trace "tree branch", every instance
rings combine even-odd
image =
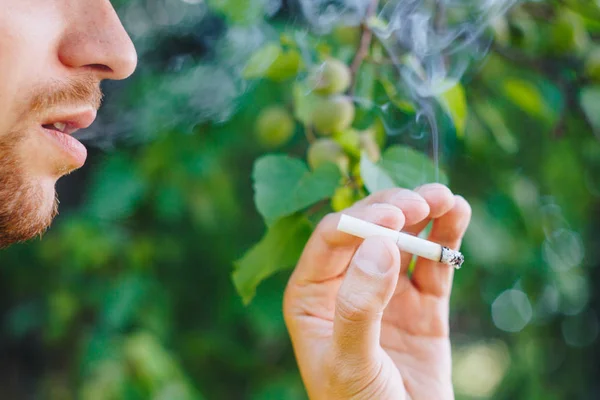
[[[352,85],[350,90],[350,94],[353,95],[356,88],[358,71],[364,59],[368,56],[373,34],[367,23],[368,19],[374,15],[377,10],[378,4],[378,0],[372,0],[368,7],[365,19],[361,25],[361,38],[359,47],[350,67],[352,81]]]

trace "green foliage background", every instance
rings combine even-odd
[[[114,1],[140,52],[140,69],[127,83],[106,83],[107,101],[91,141],[100,146],[85,169],[60,182],[61,215],[44,239],[3,251],[1,272],[0,396],[9,399],[305,399],[281,313],[281,301],[289,270],[316,220],[331,207],[327,199],[339,181],[339,171],[323,171],[318,182],[332,181],[319,198],[271,199],[254,200],[253,171],[255,161],[273,151],[281,155],[261,158],[265,170],[298,171],[298,160],[304,158],[307,146],[303,123],[297,122],[290,142],[273,150],[263,147],[252,130],[259,111],[276,103],[296,111],[296,121],[302,121],[304,96],[297,79],[311,66],[299,67],[293,51],[308,50],[320,56],[331,54],[349,63],[356,54],[358,29],[341,30],[325,36],[309,34],[301,23],[290,23],[298,11],[289,5],[270,13],[270,2],[223,0],[200,1]],[[452,190],[465,196],[474,208],[473,222],[463,246],[467,263],[456,275],[452,304],[452,325],[457,399],[590,399],[599,397],[596,341],[599,329],[598,219],[600,188],[600,6],[588,0],[522,2],[488,31],[495,39],[486,58],[472,67],[461,83],[437,101],[441,164]],[[374,77],[368,57],[359,73],[357,92],[393,105],[384,122],[414,128],[414,105],[386,73]],[[405,133],[387,137],[380,147],[405,146],[384,154],[384,159],[402,166],[390,180],[402,183],[412,168],[421,180],[431,180],[432,166],[422,155],[430,155],[430,141]],[[316,202],[322,206],[305,219],[300,212]],[[359,107],[357,121],[369,121],[369,110]],[[272,253],[283,246],[291,247],[289,252]],[[369,57],[378,57],[376,42]]]

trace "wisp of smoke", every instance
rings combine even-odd
[[[277,39],[278,34],[263,21],[245,26],[232,25],[222,30],[211,25],[209,11],[204,2],[196,0],[132,0],[121,12],[125,23],[133,38],[141,58],[137,74],[138,98],[124,105],[119,101],[120,93],[126,93],[131,82],[107,84],[105,105],[92,129],[83,132],[78,136],[88,144],[110,148],[116,140],[142,141],[151,139],[156,132],[179,128],[188,129],[200,122],[225,122],[235,113],[238,99],[247,91],[249,83],[242,78],[242,70],[251,55],[267,41]],[[382,43],[399,72],[398,89],[412,96],[419,108],[417,114],[418,136],[428,130],[431,134],[434,162],[438,157],[438,134],[435,99],[458,82],[472,62],[484,57],[490,44],[483,35],[489,24],[508,10],[518,0],[380,0],[377,14],[368,20],[375,37]],[[325,33],[337,25],[356,26],[365,20],[374,0],[289,0],[288,7],[294,9],[291,1],[296,1],[307,22],[319,33]],[[156,35],[163,31],[177,36],[180,32],[186,32],[184,47],[207,50],[201,59],[187,53],[164,55],[156,48]],[[281,0],[261,0],[253,3],[268,18],[281,7]],[[153,71],[145,58],[154,54],[168,60],[166,70]],[[302,50],[302,30],[297,30],[295,38]],[[380,107],[383,114],[394,106],[382,103]],[[390,129],[390,134],[399,133],[400,129]]]
[[[398,84],[400,89],[410,94],[418,106],[417,117],[418,126],[422,125],[423,119],[427,121],[431,132],[434,162],[438,165],[438,128],[436,120],[434,99],[457,84],[473,61],[483,59],[489,47],[490,41],[483,36],[487,28],[495,19],[503,15],[518,0],[391,0],[379,2],[378,13],[367,21],[372,31],[385,48],[389,57],[398,69],[401,80]],[[353,25],[367,17],[365,13],[370,3],[377,0],[298,0],[308,22],[318,31],[328,30],[337,25]]]

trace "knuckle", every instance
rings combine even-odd
[[[338,221],[340,217],[340,213],[327,213],[321,220],[318,224],[316,228],[316,229],[321,231],[324,230],[330,229],[332,226],[336,226]]]
[[[378,398],[368,396],[368,394],[376,393],[380,390],[376,387],[381,386],[378,378],[381,372],[381,364],[375,360],[367,359],[362,359],[358,360],[348,359],[344,353],[337,352],[329,357],[327,362],[325,378],[328,393],[334,398],[350,398],[354,399],[371,398]]]
[[[314,232],[314,236],[318,237],[323,238],[327,237],[329,232],[335,231],[338,223],[340,219],[340,213],[328,213],[320,220],[316,227]]]
[[[372,300],[365,296],[361,296],[354,294],[349,294],[351,295],[339,296],[336,302],[336,311],[339,317],[348,322],[362,322],[373,319],[372,310],[376,308],[376,306]]]

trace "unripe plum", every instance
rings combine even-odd
[[[323,95],[329,95],[338,94],[346,91],[350,87],[351,81],[351,73],[349,67],[341,61],[332,58],[325,61],[315,70],[314,70],[310,79],[316,93]]]
[[[336,132],[342,131],[350,127],[355,117],[355,108],[353,103],[350,98],[343,96],[336,96],[324,99],[313,109],[312,118],[313,125],[319,133],[326,135]]]
[[[355,193],[352,188],[347,186],[343,186],[336,189],[333,196],[332,195],[331,204],[333,211],[338,212],[348,208],[352,206],[356,199]]]
[[[282,82],[296,76],[303,67],[303,61],[300,54],[297,50],[289,50],[280,54],[271,65],[266,72],[265,76],[270,79],[277,82]]]
[[[337,142],[332,139],[326,138],[315,140],[309,147],[307,155],[307,160],[310,167],[314,170],[326,163],[332,163],[337,165],[340,169],[342,173],[347,174],[349,169],[349,157],[344,152],[341,146]]]
[[[284,107],[278,106],[271,106],[261,111],[256,121],[255,128],[255,132],[258,140],[264,147],[271,148],[275,148],[286,144],[291,138],[293,136],[295,125],[294,121],[291,115]]]

